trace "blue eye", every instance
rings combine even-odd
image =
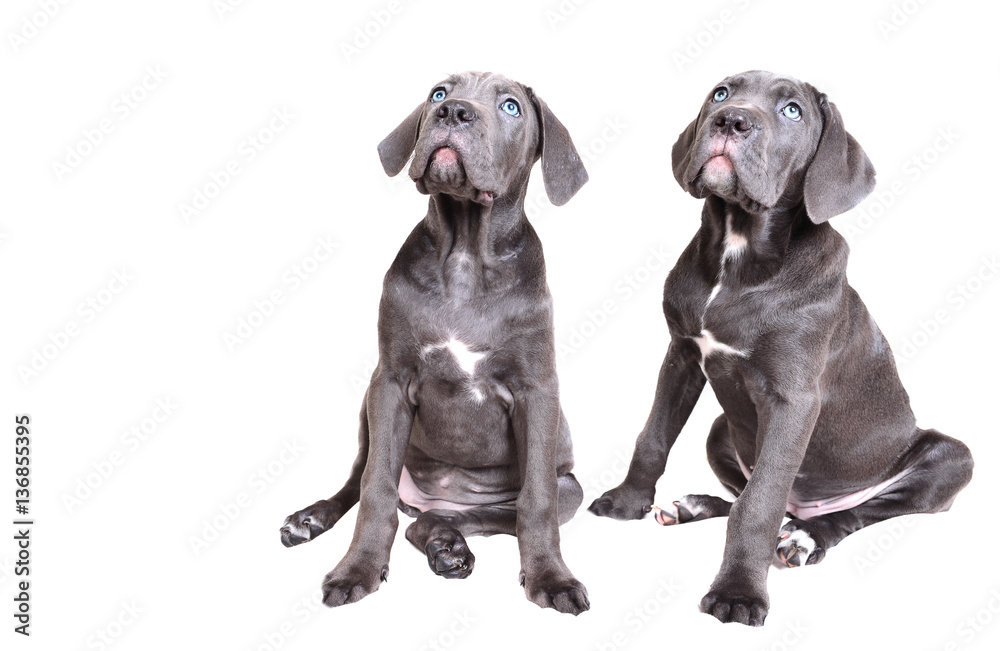
[[[713,96],[713,101],[717,103],[723,101],[728,98],[728,90],[720,87],[715,92]]]
[[[431,101],[436,103],[444,100],[447,95],[447,91],[443,88],[438,88],[433,91],[431,97]]]
[[[782,110],[782,113],[789,119],[793,121],[797,121],[801,119],[801,109],[795,102],[787,104]]]
[[[508,99],[501,106],[502,110],[508,114],[517,117],[520,113],[520,109],[518,104],[513,100]]]

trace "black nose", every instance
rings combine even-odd
[[[477,120],[479,116],[473,107],[467,103],[460,100],[446,100],[437,108],[436,116],[438,120],[452,126],[465,126]]]
[[[721,111],[717,114],[713,121],[714,131],[738,136],[747,137],[753,129],[758,127],[750,112],[744,109],[736,108],[729,108]]]

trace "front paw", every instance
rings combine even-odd
[[[606,492],[589,506],[588,510],[599,516],[608,517],[620,520],[634,520],[641,519],[652,509],[653,491],[640,491],[623,484]]]
[[[337,504],[328,500],[321,500],[289,516],[285,520],[280,530],[281,543],[286,547],[291,547],[314,539],[332,527],[343,515],[343,509]]]
[[[543,608],[553,608],[559,612],[577,615],[589,609],[590,604],[586,588],[569,573],[549,573],[545,572],[534,578],[530,577],[522,570],[520,579],[529,600]]]
[[[705,595],[700,604],[700,610],[704,613],[712,615],[724,623],[734,622],[757,627],[762,626],[768,612],[769,603],[766,593],[759,594],[752,590],[736,588],[727,588],[717,589],[713,588]]]
[[[323,602],[330,607],[334,607],[358,601],[379,588],[382,582],[386,580],[388,572],[388,564],[348,563],[342,561],[336,568],[326,575],[322,587]]]

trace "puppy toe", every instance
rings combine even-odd
[[[800,567],[804,565],[818,563],[825,555],[825,550],[818,538],[803,526],[804,521],[792,520],[784,525],[779,533],[775,554],[776,565],[780,567]]]

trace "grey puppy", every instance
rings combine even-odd
[[[894,516],[945,510],[971,478],[973,462],[967,446],[936,431],[918,428],[886,340],[846,278],[848,244],[826,221],[856,205],[875,188],[874,169],[859,144],[845,130],[838,108],[810,84],[756,70],[725,79],[710,92],[697,117],[680,136],[672,150],[673,173],[681,187],[704,202],[701,227],[669,275],[664,286],[664,308],[671,341],[660,371],[652,411],[638,439],[625,481],[589,506],[595,514],[622,519],[639,519],[651,510],[656,480],[663,474],[669,451],[708,380],[724,411],[711,428],[707,444],[709,464],[724,486],[738,496],[734,503],[708,495],[688,495],[655,514],[662,525],[729,515],[723,564],[700,608],[721,620],[761,626],[769,608],[765,577],[772,562],[790,567],[819,562],[828,549],[856,530]]]
[[[566,129],[531,89],[494,73],[463,73],[436,84],[426,99],[377,147],[386,173],[394,177],[414,155],[408,173],[419,191],[430,196],[428,212],[407,239],[385,277],[378,324],[379,361],[362,403],[358,455],[343,490],[286,518],[280,540],[288,547],[313,539],[331,527],[360,500],[355,536],[344,559],[324,578],[323,599],[329,607],[354,602],[375,591],[386,577],[391,545],[398,523],[396,507],[417,519],[406,531],[406,538],[425,554],[434,573],[450,578],[467,578],[475,562],[464,537],[505,533],[518,537],[521,562],[520,580],[531,602],[575,615],[590,608],[586,589],[571,573],[561,557],[558,526],[571,518],[582,501],[582,489],[571,472],[573,463],[570,433],[558,400],[551,296],[547,288],[541,242],[526,218],[523,205],[530,172],[539,157],[546,191],[553,205],[565,204],[589,178]]]

